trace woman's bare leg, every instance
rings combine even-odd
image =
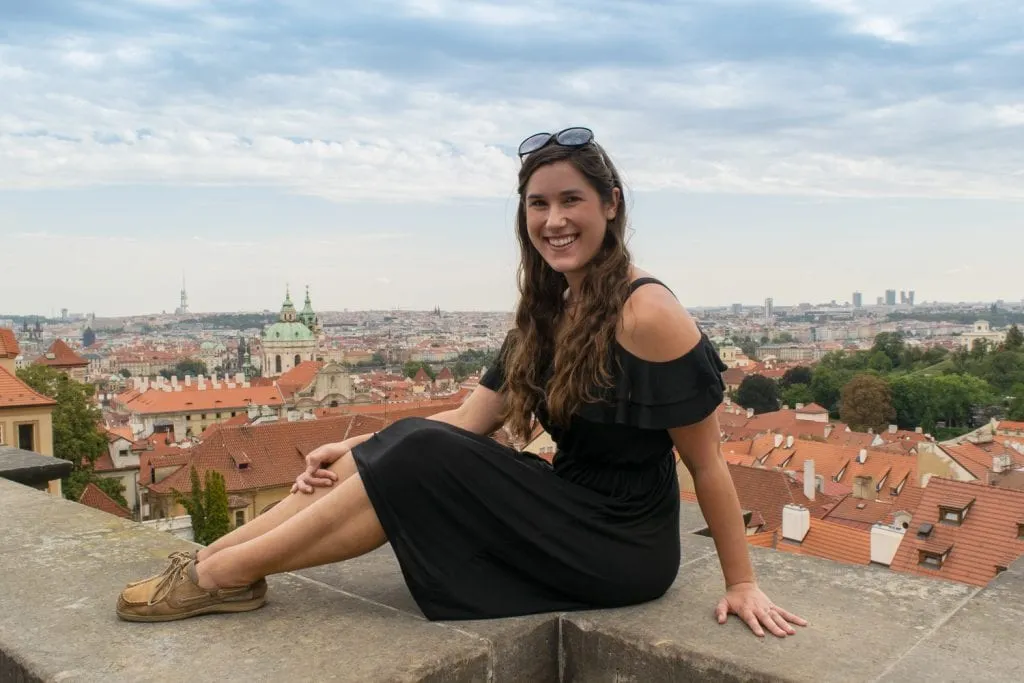
[[[200,585],[208,589],[233,587],[246,585],[268,575],[345,560],[364,554],[382,545],[387,540],[359,474],[354,474],[341,483],[331,487],[315,501],[265,533],[242,543],[223,549],[196,565]]]
[[[356,473],[356,466],[351,453],[348,453],[327,468],[337,475],[337,479],[330,487],[316,487],[312,493],[293,493],[283,499],[271,509],[222,537],[207,547],[200,549],[198,557],[199,561],[206,561],[214,554],[228,548],[249,541],[270,531],[340,486],[343,482]]]

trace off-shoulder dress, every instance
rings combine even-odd
[[[552,463],[447,423],[419,418],[402,419],[352,450],[357,469],[414,598],[428,619],[472,619],[631,605],[660,597],[674,581],[680,564],[679,513],[680,498],[669,428],[697,423],[712,413],[723,399],[725,366],[703,331],[699,343],[683,356],[666,362],[644,361],[615,344],[614,386],[604,392],[599,402],[581,405],[566,429],[552,423],[543,402],[535,414],[557,447]],[[497,361],[480,381],[482,385],[500,393],[503,387],[505,341]],[[634,280],[629,293],[648,283],[662,284],[651,277]]]

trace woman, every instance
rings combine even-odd
[[[425,419],[404,419],[378,433],[323,446],[310,453],[288,499],[194,555],[177,553],[163,574],[128,586],[118,600],[118,615],[128,620],[163,621],[205,613],[253,610],[265,602],[266,575],[354,558],[390,541],[415,600],[429,619],[471,619],[637,604],[660,597],[674,581],[680,564],[679,494],[673,445],[691,473],[720,558],[727,589],[715,612],[721,624],[734,612],[757,634],[789,635],[805,621],[776,606],[758,589],[748,555],[740,509],[728,470],[719,454],[719,430],[715,409],[723,397],[722,364],[707,338],[664,285],[633,266],[624,239],[627,220],[619,174],[587,128],[572,128],[555,135],[535,134],[521,144],[517,230],[521,248],[520,295],[515,326],[479,387],[460,408]],[[487,436],[505,423],[520,437],[532,432],[534,415],[559,446],[553,464],[502,446]]]

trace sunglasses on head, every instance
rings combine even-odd
[[[582,147],[594,141],[594,134],[590,129],[583,127],[571,127],[554,134],[544,132],[535,134],[523,140],[518,149],[518,154],[521,159],[527,155],[537,151],[552,143],[565,147]]]

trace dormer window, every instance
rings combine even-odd
[[[970,508],[974,501],[972,500],[963,505],[939,505],[939,521],[945,524],[960,526],[966,518]]]
[[[951,546],[933,546],[922,547],[918,550],[919,556],[919,565],[932,569],[938,570],[941,569],[951,550]]]
[[[1017,540],[1024,540],[1024,522],[1017,522]]]

